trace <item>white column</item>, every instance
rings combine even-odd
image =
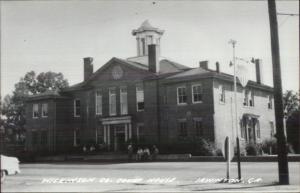
[[[128,126],[129,132],[129,139],[133,138],[132,137],[132,130],[131,123],[128,124],[129,128]]]
[[[104,138],[104,142],[106,145],[107,139],[107,125],[103,125],[104,129],[103,127],[104,131],[104,135],[103,133]]]
[[[125,124],[124,128],[125,134],[125,143],[128,139],[128,134],[127,130],[128,132],[127,128],[127,124],[125,122],[124,126]]]

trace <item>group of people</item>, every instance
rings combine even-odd
[[[150,153],[150,149],[147,147],[143,147],[145,148],[138,147],[136,154],[136,161],[143,161],[156,160],[157,156],[159,153],[159,152],[158,148],[154,145],[152,146],[152,150]],[[132,161],[133,156],[134,152],[132,144],[129,144],[128,147],[128,161]]]

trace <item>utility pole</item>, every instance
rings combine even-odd
[[[272,55],[273,71],[274,93],[275,112],[276,126],[277,131],[276,135],[277,139],[278,159],[279,179],[279,184],[289,184],[289,176],[287,156],[286,138],[285,137],[283,127],[284,127],[283,122],[283,111],[282,88],[281,74],[280,61],[279,43],[278,36],[278,27],[276,11],[276,5],[275,0],[268,0],[269,17],[270,23],[271,45]]]
[[[237,105],[237,83],[236,78],[237,80],[236,71],[236,63],[235,50],[235,46],[237,42],[236,40],[232,40],[232,38],[229,42],[233,47],[233,58],[234,76],[234,106],[235,110],[234,115],[235,113],[234,118],[235,116],[234,126],[236,134],[236,138],[237,152],[237,157],[238,175],[238,179],[241,180],[241,173],[240,156],[240,150],[239,143],[238,130]]]

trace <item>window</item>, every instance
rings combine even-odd
[[[37,131],[32,131],[32,145],[34,145],[38,144],[38,135]]]
[[[136,134],[136,138],[139,139],[140,137],[140,133],[142,133],[144,129],[144,124],[142,123],[138,123],[137,126]]]
[[[272,121],[270,121],[270,131],[271,137],[274,137],[275,135],[275,131],[274,122]]]
[[[81,106],[80,108],[81,104],[79,99],[75,99],[74,102],[74,117],[80,117],[80,110]]]
[[[110,88],[109,91],[109,114],[112,115],[116,115],[116,89],[114,88]]]
[[[127,89],[126,87],[122,87],[120,90],[120,96],[121,114],[124,115],[128,114],[128,109],[127,94]]]
[[[249,90],[245,90],[244,93],[244,101],[243,105],[246,106],[254,106],[254,92]]]
[[[187,102],[186,88],[184,87],[178,87],[177,90],[177,104],[186,104]]]
[[[194,126],[196,134],[196,136],[197,136],[200,137],[198,136],[203,136],[203,129],[202,120],[200,119],[195,119],[194,122]]]
[[[39,111],[38,104],[33,104],[33,118],[38,118],[39,115]]]
[[[153,36],[147,36],[148,44],[153,44]]]
[[[273,107],[272,100],[272,96],[268,96],[268,109],[272,109]]]
[[[136,93],[137,107],[137,111],[143,111],[144,109],[144,93],[143,86],[141,85],[137,85],[136,88]]]
[[[179,136],[184,137],[188,136],[187,135],[187,125],[186,121],[180,121],[179,124]]]
[[[250,91],[246,90],[244,92],[244,100],[243,104],[244,106],[248,106],[248,98],[249,92]]]
[[[47,145],[48,143],[48,132],[46,131],[41,131],[41,145]]]
[[[250,95],[249,106],[252,106],[253,108],[254,104],[254,92],[252,91],[250,91]]]
[[[225,89],[223,85],[220,85],[219,88],[219,101],[225,103]]]
[[[102,115],[102,95],[101,91],[96,91],[96,95],[95,98],[96,102],[95,100],[96,110],[96,115]]]
[[[260,124],[258,120],[256,122],[256,137],[259,138],[260,138]]]
[[[200,85],[193,85],[192,88],[192,94],[193,98],[192,96],[193,103],[197,103],[202,102],[202,86]]]
[[[46,103],[42,104],[42,117],[48,117],[48,105],[49,104]]]
[[[246,137],[246,127],[245,118],[244,118],[240,120],[240,124],[241,138],[245,139]]]

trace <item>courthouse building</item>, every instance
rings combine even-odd
[[[59,91],[51,91],[42,94],[30,96],[26,102],[26,128],[27,134],[26,143],[27,149],[33,151],[42,150],[57,151],[92,142],[98,144],[104,144],[112,151],[118,151],[124,149],[125,142],[132,139],[147,141],[151,144],[171,144],[175,141],[188,137],[199,136],[213,141],[221,149],[226,136],[235,137],[233,126],[234,122],[233,87],[233,76],[225,73],[220,72],[220,66],[218,62],[215,63],[215,70],[210,69],[207,61],[200,62],[198,68],[192,68],[165,58],[161,56],[160,44],[164,31],[150,25],[147,20],[137,29],[132,31],[132,35],[136,38],[137,56],[124,59],[114,57],[97,70],[93,71],[93,58],[87,57],[83,59],[84,78],[82,82]],[[238,131],[242,144],[249,142],[257,143],[271,137],[275,131],[275,118],[273,104],[273,88],[263,84],[261,80],[260,60],[255,60],[256,72],[256,81],[250,81],[244,89],[238,82],[237,99],[239,127]]]

